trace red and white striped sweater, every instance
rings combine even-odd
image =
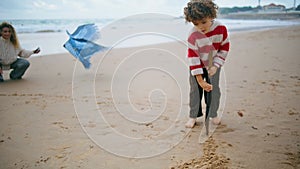
[[[203,74],[203,68],[208,68],[209,58],[209,54],[211,51],[213,58],[213,65],[214,65],[219,68],[219,67],[223,66],[229,51],[230,44],[228,35],[227,28],[219,22],[218,21],[214,21],[213,25],[211,26],[210,31],[204,34],[204,33],[197,31],[195,27],[192,29],[189,35],[188,40],[188,60],[192,76],[193,75]]]

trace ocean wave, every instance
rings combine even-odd
[[[48,30],[41,30],[34,32],[37,33],[49,33],[58,32],[62,32],[62,30],[52,30],[46,29]]]
[[[45,29],[46,30],[41,30],[29,31],[25,30],[21,31],[23,30],[17,31],[17,33],[25,34],[30,33],[52,33],[63,32],[63,30],[59,30]]]
[[[67,30],[71,32],[75,31],[76,28],[80,25],[88,23],[94,23],[100,28],[114,20],[112,19],[74,19],[76,20],[68,19],[42,19],[40,20],[9,20],[5,21],[12,24],[15,28],[17,33],[54,33],[63,32]],[[296,24],[292,21],[286,21],[264,20],[253,20],[227,19],[221,18],[220,21],[227,25],[229,29],[233,31],[239,29],[237,30],[249,29],[250,26],[251,29],[263,27],[286,26]],[[141,23],[139,19],[135,20],[126,19],[118,20],[118,22],[122,21],[124,24],[131,25],[139,24]],[[153,18],[155,19],[149,19],[146,21],[156,23],[160,20],[165,23],[165,20],[161,19]],[[181,19],[183,23],[185,18],[180,17],[174,18],[176,20]],[[295,23],[299,25],[299,22]],[[0,20],[1,22],[5,20]]]
[[[4,22],[3,21],[11,23],[15,28],[17,33],[53,33],[60,32],[68,30],[72,32],[74,30],[80,25],[90,23],[94,23],[99,26],[102,26],[111,21],[113,19],[42,19],[38,20],[30,19],[20,19],[4,20],[0,19],[0,22]]]

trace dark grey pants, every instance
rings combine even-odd
[[[29,61],[26,60],[21,58],[18,58],[17,60],[10,65],[10,69],[14,69],[13,70],[10,74],[10,78],[14,80],[17,79],[21,79],[25,72],[29,66],[30,65]],[[1,67],[1,63],[0,65]]]
[[[203,115],[202,111],[202,107],[201,103],[203,94],[204,92],[204,96],[206,105],[206,112],[211,118],[217,117],[217,112],[219,108],[220,98],[221,95],[219,86],[220,68],[219,68],[214,76],[210,77],[208,77],[208,73],[206,69],[204,69],[204,73],[202,76],[207,82],[213,85],[213,91],[209,92],[204,91],[198,83],[195,76],[194,76],[190,74],[190,79],[189,77],[190,85],[190,103],[189,101],[190,109],[190,118],[195,118],[200,117]]]

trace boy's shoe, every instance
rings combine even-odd
[[[4,80],[2,74],[0,74],[0,82],[4,82]]]

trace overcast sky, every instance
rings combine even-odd
[[[117,18],[129,16],[134,14],[147,13],[161,13],[176,16],[181,16],[182,14],[183,8],[189,0],[1,0],[0,7],[0,20],[11,19],[58,19],[71,18],[69,19],[78,18]],[[258,0],[214,0],[221,7],[246,6],[250,6],[254,7],[258,5]],[[261,0],[261,5],[264,5],[272,3],[285,5],[288,8],[294,6],[294,0]],[[298,2],[296,4],[297,7]]]

